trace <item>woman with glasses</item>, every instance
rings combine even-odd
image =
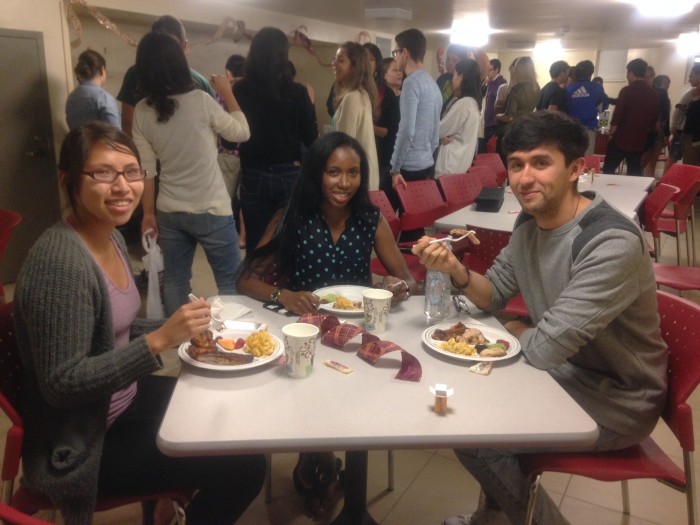
[[[264,478],[264,457],[258,456],[203,458],[174,458],[163,455],[156,446],[156,435],[176,378],[150,375],[161,367],[158,355],[209,328],[210,308],[203,299],[182,306],[167,320],[148,320],[136,317],[142,303],[132,276],[126,246],[116,227],[127,222],[142,197],[146,172],[141,166],[138,151],[129,137],[114,127],[95,121],[69,132],[60,151],[59,177],[71,207],[66,218],[45,232],[30,251],[20,272],[14,297],[14,315],[17,342],[24,369],[21,412],[25,425],[23,460],[23,485],[50,498],[62,513],[66,524],[91,524],[95,498],[177,491],[198,491],[187,508],[188,524],[232,524],[258,494]]]
[[[164,305],[166,314],[171,314],[188,301],[195,249],[198,243],[203,247],[221,295],[235,294],[235,280],[241,260],[238,236],[236,231],[231,202],[218,161],[217,134],[230,142],[245,142],[250,136],[248,124],[232,92],[231,85],[225,76],[212,75],[211,81],[214,88],[224,99],[228,112],[206,93],[196,89],[182,48],[175,39],[165,34],[149,33],[138,44],[136,59],[136,69],[139,86],[145,96],[136,106],[133,124],[133,136],[149,174],[144,188],[142,233],[152,229],[159,235],[164,261]],[[157,202],[155,196],[156,159],[160,161],[159,188]]]

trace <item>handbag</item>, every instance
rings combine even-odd
[[[147,318],[154,319],[160,319],[164,317],[164,310],[161,298],[160,281],[160,275],[164,268],[162,252],[152,228],[143,233],[142,240],[142,244],[146,254],[142,259],[148,278],[148,282],[146,312]]]

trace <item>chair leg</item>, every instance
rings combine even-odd
[[[272,490],[271,467],[271,453],[265,454],[266,464],[265,489],[265,502],[269,504],[272,500]]]
[[[654,237],[654,254],[655,262],[659,263],[660,249],[660,239],[656,237]]]
[[[628,480],[621,480],[622,497],[623,509],[623,514],[629,516],[630,514],[630,504],[629,495]]]
[[[388,488],[389,492],[394,490],[394,457],[393,450],[387,450],[388,470]]]
[[[694,206],[691,206],[690,217],[691,242],[692,246],[692,264],[694,267],[696,263],[695,250],[695,223]]]
[[[11,500],[13,492],[14,484],[13,479],[2,482],[2,487],[1,502],[10,505]]]
[[[524,525],[531,525],[533,521],[534,517],[535,506],[537,493],[539,487],[539,483],[541,475],[537,474],[530,477],[529,486],[529,491],[527,503],[526,514],[525,518]]]
[[[675,239],[676,243],[677,261],[677,265],[680,266],[681,264],[681,259],[680,238],[680,223],[676,218],[675,222],[676,232],[676,237]]]
[[[688,519],[688,525],[697,525],[697,513],[696,488],[693,452],[684,452],[684,464],[686,476],[686,485],[685,489],[687,501]]]

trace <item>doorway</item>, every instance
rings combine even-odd
[[[0,92],[0,184],[0,208],[14,210],[22,215],[22,221],[13,233],[5,255],[0,264],[0,282],[14,282],[20,267],[29,249],[43,231],[60,218],[60,203],[56,170],[56,157],[53,145],[51,114],[42,32],[0,29],[0,69],[3,73],[3,88]]]

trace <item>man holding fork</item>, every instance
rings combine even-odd
[[[454,286],[480,309],[494,311],[502,309],[510,298],[522,293],[530,318],[507,321],[505,328],[519,339],[525,359],[536,368],[547,370],[599,425],[599,437],[589,450],[612,450],[634,445],[651,433],[665,404],[667,352],[660,333],[654,274],[639,227],[593,192],[578,193],[577,180],[585,168],[584,154],[589,143],[585,128],[563,113],[539,111],[512,122],[503,140],[511,189],[523,208],[510,240],[485,275],[480,275],[463,266],[445,245],[424,237],[412,250],[428,268],[449,273]],[[486,496],[475,513],[447,519],[444,525],[523,524],[528,492],[528,483],[519,466],[518,456],[528,450],[477,449],[456,451],[457,457],[481,485]],[[552,525],[569,523],[546,493],[538,490],[534,523]]]

